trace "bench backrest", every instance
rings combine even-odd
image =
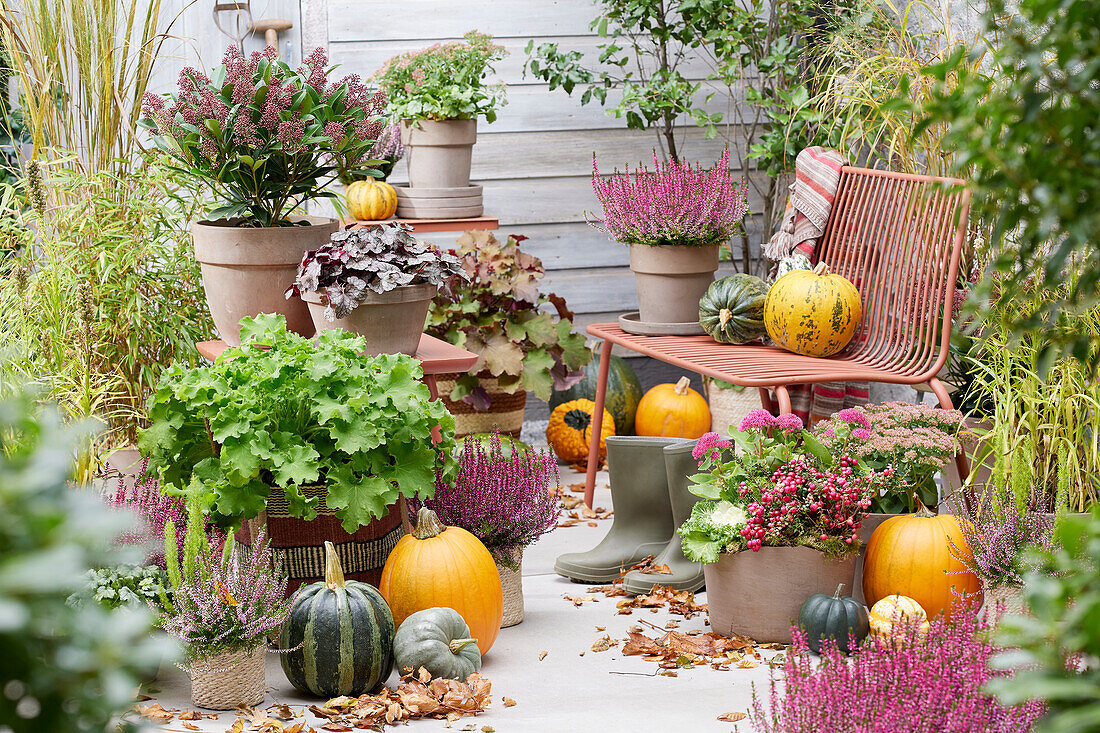
[[[963,181],[845,166],[842,170],[837,195],[824,233],[814,256],[828,264],[831,271],[852,280],[860,293],[864,308],[861,324],[846,353],[855,361],[912,377],[919,375],[933,376],[945,363],[950,335],[953,302],[962,251],[966,237],[970,194]]]

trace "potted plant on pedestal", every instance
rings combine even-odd
[[[268,634],[278,629],[286,619],[290,606],[286,596],[287,580],[280,565],[273,562],[270,546],[262,532],[252,548],[241,546],[231,536],[222,547],[210,544],[203,528],[204,517],[201,502],[201,484],[196,483],[187,498],[188,518],[182,561],[177,555],[176,529],[171,520],[166,524],[165,545],[168,585],[161,591],[160,600],[164,613],[159,620],[163,628],[185,644],[193,704],[202,708],[228,710],[260,704],[265,696],[265,656]]]
[[[192,227],[196,256],[200,263],[208,304],[220,336],[231,345],[239,345],[239,319],[263,312],[284,314],[291,331],[311,336],[314,327],[304,302],[283,300],[282,294],[291,283],[304,251],[320,247],[337,228],[337,221],[293,214],[309,200],[337,196],[325,188],[341,167],[347,169],[365,158],[382,126],[383,95],[368,90],[354,75],[329,83],[327,57],[321,49],[314,50],[297,71],[278,59],[272,47],[247,59],[232,45],[212,78],[191,67],[180,73],[178,92],[166,98],[151,94],[145,95],[142,124],[152,131],[154,141],[176,166],[211,191],[220,204]]]
[[[592,186],[605,213],[602,228],[613,240],[630,245],[630,266],[635,278],[639,307],[638,315],[620,318],[620,325],[630,333],[688,335],[705,333],[699,323],[699,302],[709,286],[718,267],[719,246],[728,242],[739,229],[747,210],[747,183],[743,180],[736,184],[729,170],[728,149],[713,168],[694,167],[679,161],[661,163],[654,154],[654,170],[640,169],[601,177],[594,156]]]
[[[398,187],[399,216],[411,218],[455,218],[480,216],[482,212],[481,188],[470,184],[472,148],[476,141],[477,118],[482,116],[491,124],[496,118],[496,110],[504,101],[504,84],[487,84],[486,77],[493,72],[492,64],[507,54],[502,47],[492,44],[490,36],[470,30],[460,42],[439,43],[421,50],[398,55],[388,60],[370,79],[386,94],[391,117],[401,123],[401,142],[405,147],[409,178],[409,187]]]
[[[491,431],[495,426],[503,434],[516,438],[520,436],[527,390],[544,400],[550,398],[552,390],[567,389],[582,378],[580,370],[592,357],[583,335],[573,332],[572,314],[561,297],[539,293],[539,280],[546,274],[540,260],[518,249],[525,237],[511,235],[503,245],[489,231],[471,231],[459,236],[455,252],[468,278],[456,278],[432,302],[425,332],[479,355],[478,362],[465,374],[440,375],[439,390],[455,420],[457,436]],[[556,314],[543,309],[552,304]]]
[[[678,529],[687,558],[704,564],[711,627],[718,633],[747,635],[759,642],[790,642],[790,628],[806,598],[816,593],[831,594],[839,584],[851,584],[859,547],[859,529],[871,497],[889,477],[890,469],[880,472],[862,468],[852,456],[831,453],[803,428],[801,420],[791,413],[774,417],[763,409],[751,412],[731,435],[742,450],[733,457],[730,443],[709,432],[699,439],[693,455],[700,460],[700,473],[693,477],[692,492],[705,499],[696,503],[689,519]]]
[[[161,475],[163,489],[179,491],[197,481],[212,498],[212,513],[224,524],[235,525],[264,514],[275,554],[289,571],[292,592],[300,583],[318,581],[324,574],[323,541],[335,543],[347,577],[377,584],[383,562],[400,537],[400,514],[389,510],[403,497],[432,494],[438,471],[446,478],[454,473],[453,420],[439,401],[431,399],[418,362],[405,355],[363,356],[364,340],[342,330],[324,330],[313,340],[288,332],[283,317],[267,314],[242,321],[243,346],[229,349],[212,365],[189,369],[173,366],[150,399],[150,425],[140,443]]]
[[[463,442],[457,474],[453,480],[438,480],[434,498],[411,502],[411,507],[425,506],[434,511],[443,524],[463,528],[482,541],[496,563],[503,589],[504,607],[502,627],[516,625],[524,619],[522,584],[522,551],[555,526],[560,510],[557,500],[548,490],[559,485],[557,463],[550,454],[515,450],[507,457],[502,450],[499,433],[494,433],[487,451],[481,440],[469,439]]]
[[[423,331],[429,304],[441,285],[455,277],[466,277],[458,259],[414,238],[408,225],[384,224],[376,226],[333,234],[329,243],[305,253],[294,282],[286,291],[286,297],[300,296],[308,305],[317,330],[343,329],[364,337],[367,354],[392,353],[415,354]]]

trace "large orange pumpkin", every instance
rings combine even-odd
[[[915,600],[930,618],[944,611],[949,617],[960,593],[965,597],[976,596],[981,603],[981,585],[979,580],[956,555],[969,552],[957,518],[947,514],[935,515],[920,503],[917,513],[892,517],[876,528],[867,546],[862,585],[867,603],[872,606],[887,596],[899,594]]]
[[[462,528],[444,526],[432,510],[423,507],[418,511],[416,526],[412,533],[401,538],[387,559],[383,569],[380,590],[392,610],[395,627],[400,627],[403,620],[415,612],[434,607],[449,607],[458,612],[469,627],[483,655],[491,648],[499,631],[503,614],[503,597],[499,573],[491,555],[479,539]]]
[[[699,393],[689,387],[689,379],[682,376],[676,384],[661,384],[654,387],[645,394],[639,402],[635,418],[635,430],[637,435],[688,438],[695,439],[700,437],[710,429],[711,417],[707,402]]]
[[[826,357],[840,352],[851,340],[862,318],[862,305],[860,296],[854,285],[844,277],[829,273],[826,263],[819,263],[813,271],[793,270],[780,277],[770,288],[764,302],[763,317],[767,333],[776,344],[790,351],[812,357]]]

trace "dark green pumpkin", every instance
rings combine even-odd
[[[840,595],[844,585],[840,584],[833,595],[814,594],[803,603],[799,615],[799,626],[806,632],[810,649],[819,653],[822,640],[826,638],[833,639],[839,649],[845,653],[849,652],[849,637],[851,636],[857,644],[870,633],[868,608],[851,597]]]
[[[743,344],[759,339],[767,334],[763,316],[764,303],[768,290],[767,284],[759,278],[741,273],[714,280],[699,302],[699,322],[707,334],[720,343]]]
[[[300,691],[327,698],[343,695],[358,696],[375,688],[389,676],[393,663],[394,620],[386,601],[376,588],[366,583],[345,580],[333,544],[325,541],[326,571],[324,581],[305,586],[298,591],[280,636],[280,648],[294,650],[280,655],[283,669],[290,683]]]
[[[634,423],[637,406],[643,395],[641,383],[632,368],[620,357],[612,355],[609,367],[605,408],[614,419],[617,435],[631,435],[635,434]],[[551,412],[560,404],[578,399],[595,400],[600,358],[598,352],[584,369],[584,376],[580,382],[566,390],[552,392],[549,402],[549,408]]]

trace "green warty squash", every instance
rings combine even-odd
[[[835,641],[839,649],[845,653],[849,653],[849,637],[857,644],[870,633],[869,610],[862,604],[850,597],[840,595],[844,585],[840,584],[833,595],[815,594],[809,597],[801,607],[798,622],[800,627],[806,632],[810,649],[819,653],[822,640],[827,638]]]
[[[385,600],[377,589],[366,583],[345,580],[334,545],[325,541],[326,563],[325,580],[300,588],[280,634],[280,648],[295,650],[280,655],[282,667],[290,683],[300,691],[326,698],[344,695],[357,696],[373,689],[386,680],[392,668],[394,629],[393,617]]]
[[[434,607],[413,613],[404,620],[398,630],[393,643],[395,664],[400,675],[416,671],[422,667],[434,677],[465,681],[469,675],[480,670],[482,662],[476,639],[472,638],[469,627],[460,615],[454,609],[443,607]]]
[[[710,285],[699,303],[699,324],[718,343],[744,344],[766,336],[763,314],[764,304],[769,287],[761,278],[739,273],[716,280]]]

